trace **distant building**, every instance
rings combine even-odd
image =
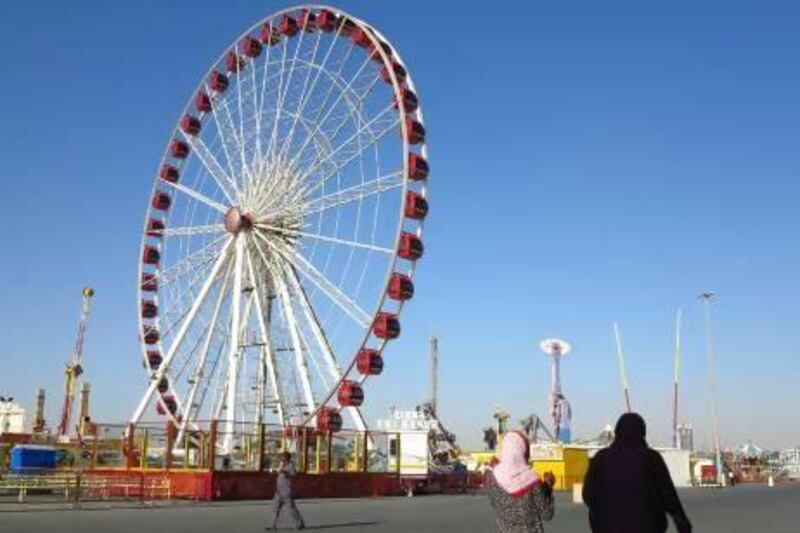
[[[800,446],[795,448],[781,451],[779,455],[779,462],[784,472],[792,478],[796,479],[800,478]]]
[[[691,425],[683,424],[678,426],[678,448],[682,450],[694,451],[693,434],[693,429]]]
[[[25,410],[19,405],[15,403],[10,399],[0,398],[0,435],[11,433],[24,433],[25,429]]]

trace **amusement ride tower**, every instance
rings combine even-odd
[[[553,421],[553,430],[556,442],[569,443],[571,439],[571,418],[572,414],[570,405],[563,393],[561,388],[560,363],[561,358],[569,352],[571,347],[566,341],[558,339],[546,339],[540,342],[540,349],[552,359],[551,372],[550,410]]]

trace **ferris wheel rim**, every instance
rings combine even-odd
[[[207,87],[207,79],[224,60],[229,50],[237,50],[240,43],[263,24],[304,9],[319,11],[325,9],[330,10],[338,16],[347,18],[366,31],[385,67],[398,62],[406,71],[405,82],[399,82],[393,68],[388,69],[395,100],[401,103],[403,84],[417,95],[413,79],[396,47],[391,45],[391,58],[380,44],[390,42],[382,33],[362,20],[340,9],[331,6],[314,4],[304,4],[276,11],[256,22],[228,45],[210,67],[188,99],[172,131],[172,138],[179,138],[181,117],[189,114],[196,94]],[[392,276],[397,270],[400,259],[398,249],[404,226],[404,201],[400,201],[397,228],[394,232],[393,254],[384,274],[383,288],[378,295],[376,304],[370,315],[372,321],[365,329],[363,338],[359,345],[342,359],[349,363],[341,370],[341,377],[330,389],[321,401],[316,402],[312,411],[301,425],[307,425],[329,402],[355,369],[357,354],[366,348],[372,338],[374,321],[385,305],[388,293],[388,285]],[[397,110],[401,132],[403,161],[401,195],[404,200],[409,189],[409,156],[412,152],[409,140],[407,118],[412,114],[424,128],[424,119],[421,105],[411,113],[406,112],[403,105],[399,105]],[[142,288],[142,277],[145,272],[144,262],[140,260],[138,271],[138,319],[140,335],[149,327],[142,315],[142,305],[147,295]],[[147,225],[155,208],[150,204],[146,212],[140,250],[144,249],[149,241]],[[142,339],[141,350],[148,373],[152,374],[148,364],[148,345]],[[405,266],[404,271],[412,279],[416,269],[416,259]],[[169,140],[160,160],[160,169],[169,159],[170,141]],[[389,339],[383,339],[373,348],[381,355]],[[163,184],[156,174],[151,195],[156,193]],[[427,142],[423,142],[417,151],[428,160]],[[416,225],[416,236],[421,237],[425,220],[419,220]],[[405,305],[405,301],[398,301],[395,313],[399,316]],[[180,395],[170,387],[170,394],[180,403]],[[161,353],[165,353],[162,344],[163,337],[156,343]],[[427,181],[420,188],[427,200]],[[169,419],[176,420],[175,413],[166,408]],[[358,382],[362,383],[368,379],[369,373],[359,377]],[[156,402],[163,405],[163,395],[158,394]],[[221,212],[225,205],[215,206]],[[176,412],[185,412],[180,405]],[[228,237],[226,246],[232,241]],[[184,194],[190,193],[181,189]]]

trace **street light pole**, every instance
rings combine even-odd
[[[719,405],[716,374],[716,357],[712,330],[711,309],[710,303],[715,294],[712,292],[704,292],[697,297],[703,301],[704,305],[705,330],[708,371],[708,383],[711,397],[713,424],[713,435],[715,450],[715,463],[717,471],[717,482],[724,487],[725,479],[722,469],[721,446],[720,442],[719,421]]]

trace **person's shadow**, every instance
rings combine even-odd
[[[380,523],[376,521],[353,521],[351,522],[347,522],[327,524],[313,525],[306,525],[305,530],[320,530],[342,528],[352,527],[375,526]]]

